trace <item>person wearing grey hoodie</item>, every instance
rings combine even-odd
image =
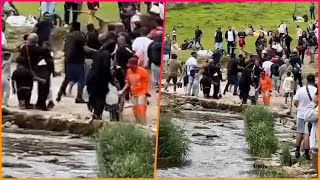
[[[305,122],[309,122],[312,123],[312,127],[310,135],[310,148],[312,151],[312,163],[318,175],[318,105],[318,93],[317,93],[313,96],[312,101],[309,105],[308,105],[305,116]]]

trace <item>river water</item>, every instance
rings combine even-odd
[[[188,159],[188,163],[181,167],[162,168],[157,170],[157,177],[188,177],[192,178],[201,177],[224,178],[254,177],[253,168],[254,159],[248,154],[243,129],[244,124],[241,115],[229,114],[225,112],[209,112],[189,111],[185,111],[173,120],[177,120],[179,124],[182,124],[187,131],[187,135],[191,138],[190,150],[191,149]],[[200,134],[212,136],[208,138],[205,136],[201,136]],[[196,132],[199,136],[193,136]]]
[[[3,128],[2,139],[2,173],[3,177],[28,178],[74,178],[79,177],[93,178],[97,177],[96,168],[97,165],[95,148],[92,140],[86,137],[81,137],[64,132],[58,132],[35,130],[31,130],[15,128]]]

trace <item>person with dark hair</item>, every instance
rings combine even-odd
[[[39,43],[39,47],[40,45],[41,47],[43,42],[48,41],[50,42],[51,38],[51,34],[54,27],[51,21],[50,21],[48,13],[46,11],[43,16],[41,21],[34,26],[33,32],[37,34],[39,38],[38,45]]]
[[[311,20],[315,20],[316,19],[315,16],[315,8],[316,8],[314,3],[313,1],[310,5],[309,12],[310,10],[310,18]]]
[[[267,39],[265,38],[265,34],[262,32],[260,32],[259,36],[256,41],[255,43],[256,51],[258,55],[260,58],[261,60],[262,58],[262,51],[266,48],[267,44]]]
[[[149,58],[147,54],[149,45],[154,41],[152,40],[148,37],[147,36],[149,32],[149,30],[145,27],[143,28],[141,28],[140,35],[141,36],[133,40],[132,46],[132,50],[136,52],[135,53],[140,55],[139,61],[139,65],[141,65],[146,68],[148,68],[149,60]]]
[[[243,69],[239,66],[239,63],[237,59],[236,60],[234,52],[231,56],[227,66],[227,74],[228,80],[223,93],[225,95],[228,90],[228,89],[230,85],[234,85],[234,90],[233,95],[239,95],[237,94],[238,82],[238,73],[239,69]]]
[[[301,63],[304,64],[305,51],[307,50],[307,41],[308,37],[307,36],[307,32],[305,31],[303,31],[301,37],[300,35],[298,39],[298,43],[297,50],[299,51],[299,55],[301,60]]]
[[[304,144],[304,148],[305,152],[304,154],[306,159],[310,161],[310,156],[309,152],[310,148],[309,141],[309,122],[305,122],[305,113],[307,109],[307,107],[312,101],[312,95],[313,95],[317,92],[317,88],[314,86],[315,82],[315,76],[311,74],[310,74],[308,75],[307,76],[307,84],[299,89],[294,97],[294,104],[297,108],[297,121],[296,126],[297,124],[296,146],[296,150],[295,154],[296,158],[300,158],[300,147],[303,140]]]
[[[234,53],[235,49],[236,40],[237,36],[235,32],[230,25],[228,28],[228,31],[226,31],[225,36],[225,38],[227,42],[227,51],[228,55],[230,55]]]
[[[195,46],[197,46],[197,42],[201,48],[202,47],[201,42],[201,38],[203,34],[199,27],[200,26],[197,26],[195,31],[195,35],[194,42]]]
[[[196,52],[192,52],[191,55],[191,57],[186,61],[185,65],[186,69],[186,73],[188,77],[188,78],[187,95],[190,96],[191,94],[192,88],[194,81],[195,76],[196,72],[195,74],[195,69],[197,66],[197,62],[196,57],[197,59],[197,54]]]
[[[146,120],[147,103],[147,99],[146,95],[148,92],[149,83],[150,83],[148,71],[145,68],[138,66],[138,59],[134,57],[130,58],[128,64],[129,68],[127,72],[126,78],[126,82],[127,82],[125,86],[120,93],[120,94],[124,94],[125,91],[129,88],[130,88],[130,92],[132,96],[133,108],[133,113],[135,117],[136,121],[144,125],[146,125]]]
[[[83,93],[83,89],[85,84],[85,75],[84,66],[85,56],[85,52],[89,53],[93,53],[97,51],[96,50],[91,48],[86,45],[86,41],[85,36],[80,30],[81,23],[77,22],[73,22],[72,27],[73,31],[69,34],[70,37],[66,40],[70,41],[65,43],[69,45],[65,48],[68,48],[66,56],[67,66],[67,75],[70,82],[69,83],[70,87],[69,88],[69,94],[72,94],[72,89],[75,84],[78,83],[78,90],[76,99],[76,103],[84,103],[83,96],[82,98]]]
[[[247,104],[247,99],[249,98],[249,94],[250,88],[253,82],[252,81],[251,69],[249,68],[245,68],[242,72],[242,74],[240,78],[239,83],[240,96],[239,96],[242,101],[242,104]]]
[[[167,77],[165,86],[164,90],[167,91],[167,89],[171,80],[173,81],[174,89],[174,93],[176,93],[177,81],[178,72],[180,69],[181,74],[183,73],[182,66],[181,62],[176,58],[179,57],[175,54],[174,53],[168,63],[168,73],[169,71],[168,77]]]

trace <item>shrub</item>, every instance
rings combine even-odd
[[[291,166],[292,164],[291,156],[290,151],[290,149],[288,145],[284,146],[282,149],[281,160],[281,164],[285,166]]]
[[[260,122],[264,122],[273,127],[275,121],[274,117],[272,113],[267,107],[259,105],[255,105],[257,106],[248,106],[248,107],[245,112],[245,126],[249,128],[251,128],[253,124]]]
[[[161,115],[160,122],[158,138],[158,160],[164,160],[171,163],[181,163],[185,161],[187,157],[190,150],[189,147],[190,141],[186,134],[184,129],[180,126],[172,121],[172,117],[171,115],[162,113]]]
[[[274,153],[275,153],[278,147],[278,140],[274,134],[274,130],[273,126],[274,120],[271,110],[270,112],[266,107],[260,106],[249,106],[245,113],[245,135],[249,150],[250,153],[261,157],[270,157]]]
[[[262,169],[259,169],[255,170],[255,173],[256,177],[261,178],[289,178],[289,176],[285,171],[281,170],[277,171],[266,168]]]
[[[101,128],[95,138],[97,150],[98,168],[99,172],[98,176],[101,178],[149,178],[153,177],[153,173],[154,169],[153,164],[153,146],[149,137],[148,138],[143,130],[137,128],[132,125],[119,123],[115,124],[109,124]]]

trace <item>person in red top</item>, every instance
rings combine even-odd
[[[133,113],[137,122],[139,122],[142,124],[146,125],[146,120],[147,102],[147,98],[146,94],[148,93],[149,81],[149,75],[148,71],[144,68],[140,66],[138,66],[138,61],[137,57],[133,57],[129,59],[128,64],[128,68],[126,76],[126,84],[122,90],[123,91],[119,94],[123,95],[130,86],[130,93],[132,97],[133,107]]]
[[[264,71],[260,73],[259,85],[258,89],[260,89],[262,94],[264,104],[268,106],[270,105],[270,93],[272,85],[272,83],[271,79],[267,76],[266,75],[265,71]]]
[[[99,2],[88,2],[87,5],[88,9],[90,14],[88,24],[92,23],[93,19],[94,16],[96,12],[99,8]]]

